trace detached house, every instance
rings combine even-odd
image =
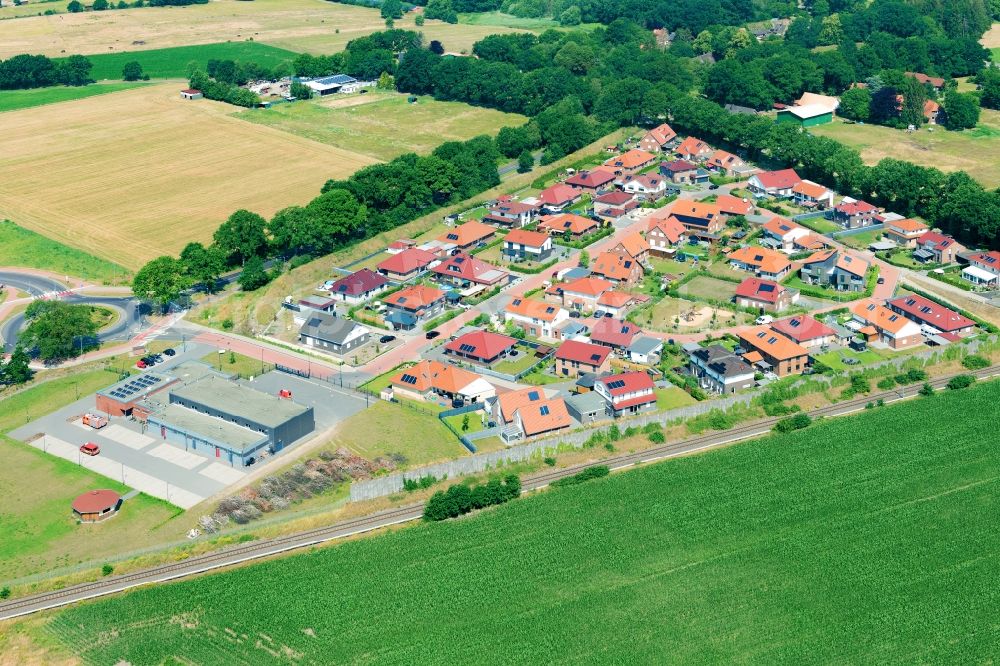
[[[555,373],[559,376],[575,378],[585,373],[604,374],[610,369],[611,348],[604,346],[572,340],[567,340],[555,351]]]
[[[962,272],[963,279],[980,286],[996,287],[1000,282],[1000,252],[996,251],[974,253],[969,256],[969,265]]]
[[[636,231],[622,238],[611,250],[616,252],[620,252],[629,256],[639,262],[644,262],[648,257],[650,249],[650,245],[637,230]]]
[[[633,323],[608,317],[601,317],[593,326],[591,330],[591,342],[597,344],[621,350],[627,349],[632,343],[635,337],[641,333],[641,329]]]
[[[538,210],[538,206],[521,202],[500,202],[490,207],[483,219],[485,223],[497,225],[501,227],[517,229],[531,224]]]
[[[747,362],[764,370],[768,370],[781,377],[803,372],[808,365],[809,353],[804,347],[766,326],[756,326],[742,331],[737,334],[741,342],[741,346],[748,350],[743,356]]]
[[[808,315],[798,315],[785,319],[777,320],[771,324],[771,328],[805,348],[810,349],[830,344],[836,341],[838,337],[835,330]]]
[[[529,260],[539,262],[544,262],[552,255],[553,247],[552,239],[549,235],[540,232],[521,229],[515,229],[507,234],[504,238],[502,254],[510,260]]]
[[[394,396],[421,401],[443,398],[450,401],[457,400],[466,404],[483,403],[497,396],[495,388],[478,374],[447,364],[431,360],[423,360],[415,365],[401,370],[389,380]]]
[[[543,207],[550,210],[561,211],[565,208],[579,201],[582,195],[581,191],[563,183],[557,183],[541,191],[536,199],[541,203]]]
[[[676,139],[677,135],[675,131],[667,124],[662,124],[657,127],[650,130],[643,136],[639,143],[639,148],[647,152],[654,153],[666,150],[671,143]]]
[[[741,307],[757,308],[769,312],[779,312],[788,308],[798,301],[799,294],[797,290],[784,287],[775,281],[758,278],[747,278],[738,285],[734,296],[736,304]]]
[[[635,173],[653,164],[656,159],[656,155],[650,152],[638,149],[634,149],[628,151],[620,156],[611,158],[604,162],[604,166],[613,169],[616,175],[629,174]]]
[[[803,261],[800,274],[802,280],[808,284],[814,284],[830,286],[839,291],[863,292],[866,287],[866,276],[869,266],[867,261],[859,257],[848,254],[836,249],[818,251]]]
[[[791,197],[794,186],[803,181],[793,169],[783,169],[783,170],[758,173],[750,177],[748,184],[748,190],[759,196],[769,196],[779,198]]]
[[[649,216],[652,219],[672,217],[682,224],[689,232],[699,232],[709,234],[714,234],[722,230],[726,221],[726,216],[722,214],[717,205],[711,203],[682,200],[677,200],[670,206],[656,211]]]
[[[398,282],[405,282],[417,277],[438,262],[439,258],[433,253],[417,248],[409,248],[401,251],[380,262],[376,267],[378,272],[391,280]]]
[[[437,240],[443,243],[451,245],[452,244],[458,249],[463,250],[467,250],[487,241],[493,237],[496,231],[495,227],[473,220],[460,225],[449,231],[439,236]]]
[[[918,238],[915,243],[915,250],[912,256],[916,260],[924,263],[929,262],[944,264],[950,264],[956,261],[959,254],[965,252],[966,248],[950,236],[933,231],[929,231]]]
[[[517,340],[509,336],[482,330],[476,330],[459,336],[445,345],[444,352],[448,355],[482,365],[490,365],[506,357],[517,344]]]
[[[724,175],[730,176],[745,168],[746,164],[744,160],[733,154],[723,150],[717,150],[709,156],[705,163],[706,168]]]
[[[360,303],[370,299],[380,292],[386,289],[389,283],[387,278],[366,268],[340,279],[334,283],[329,290],[332,297],[337,300],[352,304]]]
[[[403,289],[385,298],[384,303],[388,309],[384,320],[398,330],[402,329],[409,330],[413,328],[419,323],[432,319],[443,312],[446,297],[445,292],[439,289],[422,285],[415,285]]]
[[[659,169],[660,174],[674,184],[693,183],[698,182],[698,174],[699,168],[696,164],[686,160],[679,159],[674,161],[661,162]]]
[[[762,244],[775,249],[793,250],[796,239],[812,234],[809,230],[783,217],[776,216],[762,226],[763,237]]]
[[[663,196],[666,191],[667,186],[664,177],[654,174],[643,174],[635,176],[628,176],[624,178],[622,188],[624,192],[632,194],[641,200],[654,201]]]
[[[923,340],[920,325],[903,315],[893,311],[871,299],[863,299],[851,307],[854,320],[863,325],[858,332],[870,339],[876,339],[894,349],[901,349],[921,344]]]
[[[728,260],[733,268],[750,272],[760,277],[778,281],[784,278],[791,269],[791,263],[785,255],[780,252],[763,247],[750,246],[738,249],[729,255]]]
[[[617,220],[638,207],[639,203],[635,199],[635,195],[630,193],[619,190],[614,191],[603,194],[594,198],[592,203],[595,214],[606,220]]]
[[[554,339],[558,337],[556,330],[561,323],[569,319],[569,312],[557,305],[520,297],[516,297],[505,308],[504,313],[506,321],[512,322],[530,336],[537,338],[543,338]]]
[[[651,219],[646,235],[650,253],[660,256],[669,256],[675,253],[674,247],[686,241],[687,236],[687,230],[674,216],[663,219]]]
[[[832,220],[847,229],[864,227],[873,224],[880,211],[877,207],[867,202],[846,197],[842,202],[832,208]]]
[[[722,214],[735,216],[740,215],[746,216],[753,214],[756,209],[752,203],[744,199],[727,194],[720,194],[716,199],[715,203],[719,210]]]
[[[298,341],[307,347],[340,355],[346,354],[363,346],[370,341],[370,329],[350,320],[322,312],[318,312],[308,317],[299,331]]]
[[[597,194],[606,191],[612,187],[615,179],[615,175],[611,170],[605,169],[588,170],[581,171],[566,179],[565,184],[576,190],[592,194]]]
[[[625,416],[653,410],[656,405],[655,387],[652,380],[646,372],[627,372],[599,378],[594,383],[594,391],[605,400],[608,414],[615,417]]]
[[[886,223],[884,227],[884,236],[888,239],[893,241],[898,245],[902,247],[915,248],[920,237],[927,233],[929,229],[926,224],[918,220],[910,218],[892,221]]]
[[[565,213],[542,218],[537,227],[538,231],[543,231],[551,235],[564,235],[568,233],[572,239],[577,240],[597,230],[598,224],[594,220],[574,214]]]
[[[547,398],[541,388],[530,387],[501,394],[490,401],[490,412],[494,421],[500,425],[500,437],[506,443],[544,434],[570,427],[572,420],[562,398]]]
[[[460,288],[466,288],[472,285],[492,286],[504,283],[509,279],[509,274],[505,271],[464,252],[461,252],[450,257],[436,266],[431,270],[437,275],[439,280]]]
[[[694,161],[701,161],[707,159],[713,154],[714,150],[710,145],[694,137],[687,137],[678,145],[674,152],[677,156],[683,160]]]
[[[806,180],[802,180],[794,185],[791,190],[793,200],[799,205],[805,208],[825,209],[833,206],[834,193],[827,188],[812,181]]]
[[[604,252],[596,257],[591,266],[592,275],[598,276],[617,284],[634,285],[641,281],[644,273],[641,263],[624,252],[611,250]]]

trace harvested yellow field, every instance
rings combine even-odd
[[[209,240],[217,226],[232,212],[242,207],[267,216],[288,205],[307,202],[318,194],[326,179],[345,177],[376,159],[231,117],[232,106],[205,100],[191,102],[180,99],[176,82],[3,114],[4,128],[0,140],[0,216],[51,238],[134,269],[156,256],[178,252],[188,241]]]
[[[378,10],[339,4],[322,0],[213,0],[207,4],[178,7],[145,8],[25,17],[0,22],[0,59],[21,53],[38,53],[54,56],[76,53],[93,54],[245,40],[250,39],[274,44],[291,50],[324,53],[339,51],[350,40],[385,28]],[[505,28],[486,26],[451,25],[436,21],[428,21],[421,29],[428,39],[440,39],[450,51],[468,50],[472,43],[489,34],[511,31]],[[414,28],[413,18],[409,16],[396,23],[399,28]]]

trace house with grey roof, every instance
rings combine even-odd
[[[645,336],[640,336],[635,338],[628,348],[627,352],[631,361],[637,363],[649,365],[656,364],[659,360],[659,354],[664,344],[661,339]]]
[[[722,394],[733,393],[754,386],[754,369],[749,363],[729,349],[717,344],[705,348],[699,347],[690,352],[689,361],[690,372],[698,380],[699,386],[706,390]]]
[[[355,322],[341,317],[336,317],[327,313],[317,313],[307,319],[300,329],[299,334],[299,342],[305,346],[326,352],[341,355],[354,351],[369,342],[371,335],[370,329]]]

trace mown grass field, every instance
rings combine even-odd
[[[502,126],[520,126],[528,120],[524,116],[476,107],[456,102],[441,102],[429,97],[420,97],[417,103],[407,103],[408,95],[373,91],[367,94],[314,100],[306,103],[280,104],[268,109],[247,110],[236,114],[237,118],[281,130],[323,143],[385,161],[407,152],[428,153],[446,140],[465,140],[481,134],[495,135]]]
[[[225,42],[262,42],[297,52],[328,53],[340,51],[352,39],[385,29],[379,10],[315,0],[214,0],[207,4],[182,7],[154,7],[48,16],[29,16],[0,22],[0,60],[21,53],[39,53],[55,57],[73,54],[103,54]],[[430,19],[421,29],[427,40],[439,39],[449,51],[470,50],[473,43],[490,34],[513,31],[503,26],[451,25]],[[64,13],[66,2],[52,5],[31,3],[34,9],[0,9],[0,16],[33,14],[51,8]],[[396,28],[415,28],[413,14],[396,22]]]
[[[176,84],[164,83],[92,98],[3,114],[4,132],[0,133],[0,183],[0,216],[55,240],[134,270],[155,256],[177,253],[188,241],[208,241],[217,227],[235,210],[245,208],[269,216],[283,207],[315,198],[326,179],[344,177],[373,162],[373,158],[230,118],[233,107],[206,100],[191,102],[179,98]]]
[[[136,83],[119,82],[115,83],[95,84],[78,87],[67,87],[61,86],[37,89],[4,91],[0,92],[0,112],[10,111],[75,100],[130,89],[144,84]]]
[[[0,448],[4,461],[0,469],[0,493],[15,500],[5,503],[0,510],[0,522],[4,527],[4,537],[0,542],[0,584],[18,577],[42,572],[148,545],[157,537],[157,529],[178,511],[161,501],[141,495],[127,502],[122,512],[115,519],[99,525],[79,526],[73,517],[70,504],[77,495],[91,489],[106,488],[123,491],[125,486],[9,438],[6,433],[72,401],[115,382],[118,376],[101,368],[41,383],[32,388],[0,400]]]
[[[0,266],[14,266],[40,269],[102,283],[119,283],[130,277],[130,272],[121,266],[94,256],[68,245],[61,244],[6,220],[0,220]]]
[[[202,69],[206,71],[209,59],[226,59],[245,62],[252,62],[268,67],[274,67],[284,62],[290,65],[298,53],[253,41],[228,42],[138,51],[87,55],[93,65],[92,78],[99,81],[105,79],[121,79],[124,65],[132,61],[137,61],[142,65],[144,73],[152,78],[187,78],[190,64],[195,63]]]
[[[988,188],[1000,186],[1000,161],[996,157],[1000,147],[1000,112],[983,108],[977,128],[958,132],[948,131],[941,127],[928,131],[927,126],[909,135],[905,131],[874,125],[846,124],[839,120],[829,124],[813,127],[809,131],[817,135],[831,137],[860,151],[863,160],[868,164],[876,164],[881,158],[890,157],[940,169],[946,172],[964,170]]]
[[[164,585],[61,611],[48,625],[43,642],[55,638],[88,663],[397,663],[469,663],[497,655],[497,636],[503,636],[502,660],[509,663],[593,662],[674,663],[888,663],[989,661],[996,652],[995,613],[1000,594],[993,582],[1000,537],[992,518],[1000,507],[998,441],[989,435],[1000,383],[994,383],[820,423],[804,431],[737,445],[518,500],[470,519],[421,526],[181,583]],[[920,422],[921,428],[900,428],[898,424]]]

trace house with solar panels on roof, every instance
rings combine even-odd
[[[319,96],[325,96],[342,92],[352,92],[358,89],[361,82],[350,76],[342,74],[335,75],[312,79],[302,79],[298,81],[302,83],[311,89],[313,93]]]
[[[615,417],[625,416],[653,410],[656,405],[656,398],[653,381],[646,372],[627,372],[598,378],[594,384],[594,392],[601,396],[605,401],[608,414]]]

